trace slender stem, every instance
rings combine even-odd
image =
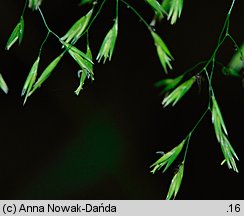
[[[135,13],[135,16],[136,14],[139,18],[146,26],[149,30],[152,30],[152,26],[149,25],[142,16],[138,13],[136,9],[134,8],[128,3],[124,0],[119,0],[122,2],[130,9]]]
[[[241,56],[243,56],[243,54],[240,48],[232,36],[228,33],[226,36],[232,41],[238,52],[240,52]]]
[[[225,22],[219,37],[217,46],[214,51],[212,55],[203,68],[200,72],[205,72],[206,76],[208,80],[209,86],[209,100],[208,107],[203,114],[196,124],[190,132],[186,138],[187,140],[187,145],[185,150],[184,159],[183,161],[185,161],[188,150],[189,144],[190,139],[192,134],[196,129],[203,119],[209,110],[210,112],[211,110],[211,106],[210,108],[211,102],[211,98],[214,94],[214,92],[212,86],[212,80],[215,64],[216,55],[219,49],[225,41],[226,37],[230,37],[230,39],[234,42],[235,46],[237,46],[238,47],[235,41],[229,34],[229,18],[233,7],[235,2],[235,0],[233,0],[225,21]],[[207,67],[212,63],[211,71],[209,76],[207,69]],[[199,65],[203,63],[204,62],[200,62],[200,63],[196,65],[188,71],[188,72],[194,69]],[[225,34],[222,40],[222,37],[225,31]]]
[[[190,139],[193,132],[194,132],[201,122],[206,115],[209,110],[209,108],[207,108],[198,121],[188,135],[187,134],[186,140],[187,138],[187,143],[184,155],[184,157],[183,161],[185,162],[189,146]]]
[[[231,14],[234,4],[235,4],[235,0],[233,0],[230,8],[228,14],[229,16]]]
[[[189,142],[192,134],[194,132],[201,122],[206,115],[209,110],[209,108],[207,108],[202,115],[198,121],[190,132],[187,136],[186,139],[187,139],[187,143],[184,155],[184,157],[183,161],[187,160],[186,159],[186,157],[188,150],[189,146]]]
[[[186,158],[189,146],[190,139],[191,137],[191,132],[187,137],[187,143],[186,148],[184,154],[184,159],[183,157],[184,164],[186,159]]]
[[[230,26],[230,17],[229,19],[230,15],[229,14],[228,18],[226,30],[226,34],[228,34]]]
[[[191,131],[190,134],[192,134],[196,129],[203,119],[209,110],[209,108],[207,108],[204,112],[201,117]]]
[[[200,73],[205,71],[208,66],[212,63],[212,68],[210,76],[210,82],[211,82],[212,79],[214,66],[216,55],[219,49],[222,45],[226,39],[226,38],[229,34],[229,21],[231,13],[232,10],[235,2],[235,0],[233,0],[230,8],[226,18],[222,29],[219,37],[217,46],[214,51],[212,55],[209,60],[204,67],[200,72]],[[222,40],[222,37],[225,31],[225,34]],[[210,84],[212,83],[208,83]]]
[[[49,28],[49,27],[41,10],[39,6],[38,5],[38,10],[41,16],[45,26],[49,33],[53,34],[54,36],[60,40],[61,40],[61,38]]]
[[[88,32],[93,23],[96,19],[97,17],[100,13],[106,1],[107,0],[103,0],[103,1],[100,6],[96,14],[95,15],[86,29],[86,30],[82,35]]]
[[[40,48],[39,51],[38,57],[40,57],[43,47],[45,44],[47,40],[50,35],[50,34],[49,30],[43,42],[42,43]]]
[[[204,72],[207,67],[214,61],[215,61],[215,58],[218,51],[221,46],[224,42],[226,38],[226,36],[222,41],[221,40],[219,44],[218,42],[218,44],[212,55],[205,65],[199,73],[200,73]]]
[[[187,70],[182,74],[185,75],[189,73],[201,65],[206,64],[206,62],[209,62],[207,60],[199,62],[192,67]]]
[[[116,0],[116,18],[118,21],[119,9],[119,0]]]
[[[28,1],[29,0],[26,0],[25,3],[24,7],[22,11],[21,17],[23,17],[27,7]]]
[[[211,98],[213,94],[214,96],[214,92],[211,84],[211,80],[209,75],[207,69],[205,69],[205,73],[208,80],[209,86],[209,96],[208,109],[211,110]]]
[[[206,68],[204,68],[205,73],[208,80],[208,82],[210,82],[210,78],[208,72]]]
[[[38,9],[38,10],[41,16],[45,26],[50,33],[51,31],[48,25],[42,12],[39,6]]]
[[[228,28],[229,30],[229,23],[228,25],[229,21],[229,17],[227,14],[227,18],[226,16],[225,21],[220,34],[218,40],[218,44],[220,42],[225,31],[226,34],[227,30]]]

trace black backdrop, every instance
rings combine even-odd
[[[78,98],[73,92],[78,85],[77,72],[79,68],[69,56],[65,57],[45,84],[30,99],[23,108],[20,95],[23,84],[29,70],[36,58],[41,43],[45,36],[46,30],[38,13],[27,10],[25,16],[25,35],[21,47],[14,46],[9,52],[4,51],[5,44],[22,11],[24,1],[1,1],[0,24],[0,70],[9,85],[10,90],[8,95],[0,94],[0,109],[1,119],[0,142],[1,146],[0,157],[0,199],[163,199],[166,195],[176,164],[167,173],[151,175],[149,167],[159,156],[154,152],[169,150],[183,139],[194,125],[207,105],[207,85],[203,85],[200,96],[196,87],[175,107],[163,109],[161,104],[162,98],[159,94],[160,90],[152,85],[165,76],[160,64],[150,35],[145,27],[132,12],[121,4],[119,20],[119,34],[114,54],[111,63],[95,65],[95,83],[88,82]],[[240,80],[222,76],[219,68],[215,68],[214,87],[229,132],[230,140],[240,158],[238,165],[240,173],[236,174],[220,164],[223,158],[220,147],[216,140],[209,114],[192,137],[187,158],[183,182],[177,199],[244,199],[241,191],[243,176],[242,172],[243,146],[243,90]],[[182,17],[174,27],[164,20],[156,29],[168,45],[175,58],[172,76],[180,74],[198,62],[209,58],[216,45],[218,36],[231,2],[219,0],[207,1],[185,1]],[[68,28],[90,8],[77,7],[78,1],[44,1],[41,7],[49,25],[57,34],[63,35]],[[106,33],[112,26],[115,12],[114,1],[108,0],[103,11],[94,24],[90,33],[90,42],[94,55],[98,54],[99,47]],[[243,1],[237,0],[231,19],[231,32],[239,44],[243,42]],[[42,53],[40,71],[60,52],[60,46],[54,37],[50,38]],[[218,59],[226,64],[234,52],[233,46],[228,40],[218,54]],[[148,21],[153,14],[148,6],[142,1],[131,1]],[[85,48],[84,41],[80,41],[78,47]]]

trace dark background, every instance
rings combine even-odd
[[[16,44],[8,53],[4,49],[7,39],[18,21],[25,1],[1,1],[0,14],[0,69],[10,89],[8,96],[0,92],[0,122],[1,126],[0,137],[1,148],[0,153],[0,199],[165,199],[177,162],[164,174],[159,172],[152,176],[149,166],[159,157],[155,151],[167,151],[180,143],[193,127],[207,106],[208,98],[206,81],[199,95],[196,85],[175,108],[162,109],[160,91],[153,86],[155,82],[166,77],[159,62],[151,36],[145,27],[132,12],[120,3],[119,34],[114,54],[111,63],[95,65],[95,79],[93,83],[86,82],[85,88],[78,97],[73,93],[79,83],[77,76],[78,66],[68,55],[62,60],[51,76],[44,84],[27,102],[26,106],[22,107],[21,89],[31,66],[37,57],[39,48],[46,34],[46,30],[38,12],[25,11],[25,33],[23,42],[19,48]],[[192,137],[187,158],[183,182],[177,199],[243,199],[243,171],[242,161],[244,157],[243,148],[243,91],[241,80],[221,75],[221,68],[217,67],[214,76],[214,88],[229,134],[229,138],[240,158],[238,165],[240,173],[236,174],[225,166],[219,166],[223,158],[219,143],[217,144],[209,113]],[[201,60],[208,59],[216,46],[218,37],[231,2],[219,0],[207,1],[185,1],[182,17],[174,27],[164,20],[156,29],[171,50],[175,58],[170,76],[178,75]],[[86,13],[89,7],[77,7],[78,1],[44,0],[41,7],[49,25],[58,35],[63,35],[76,20]],[[97,19],[90,33],[90,44],[95,57],[107,32],[112,26],[115,13],[115,1],[108,0],[103,11]],[[231,33],[240,45],[243,40],[243,1],[237,0],[231,18]],[[60,43],[52,36],[44,48],[41,58],[40,73],[50,61],[60,53]],[[234,52],[234,45],[228,40],[220,50],[217,58],[226,65]],[[151,9],[142,1],[130,1],[149,22],[153,14]],[[82,50],[85,46],[85,40],[76,44]]]

